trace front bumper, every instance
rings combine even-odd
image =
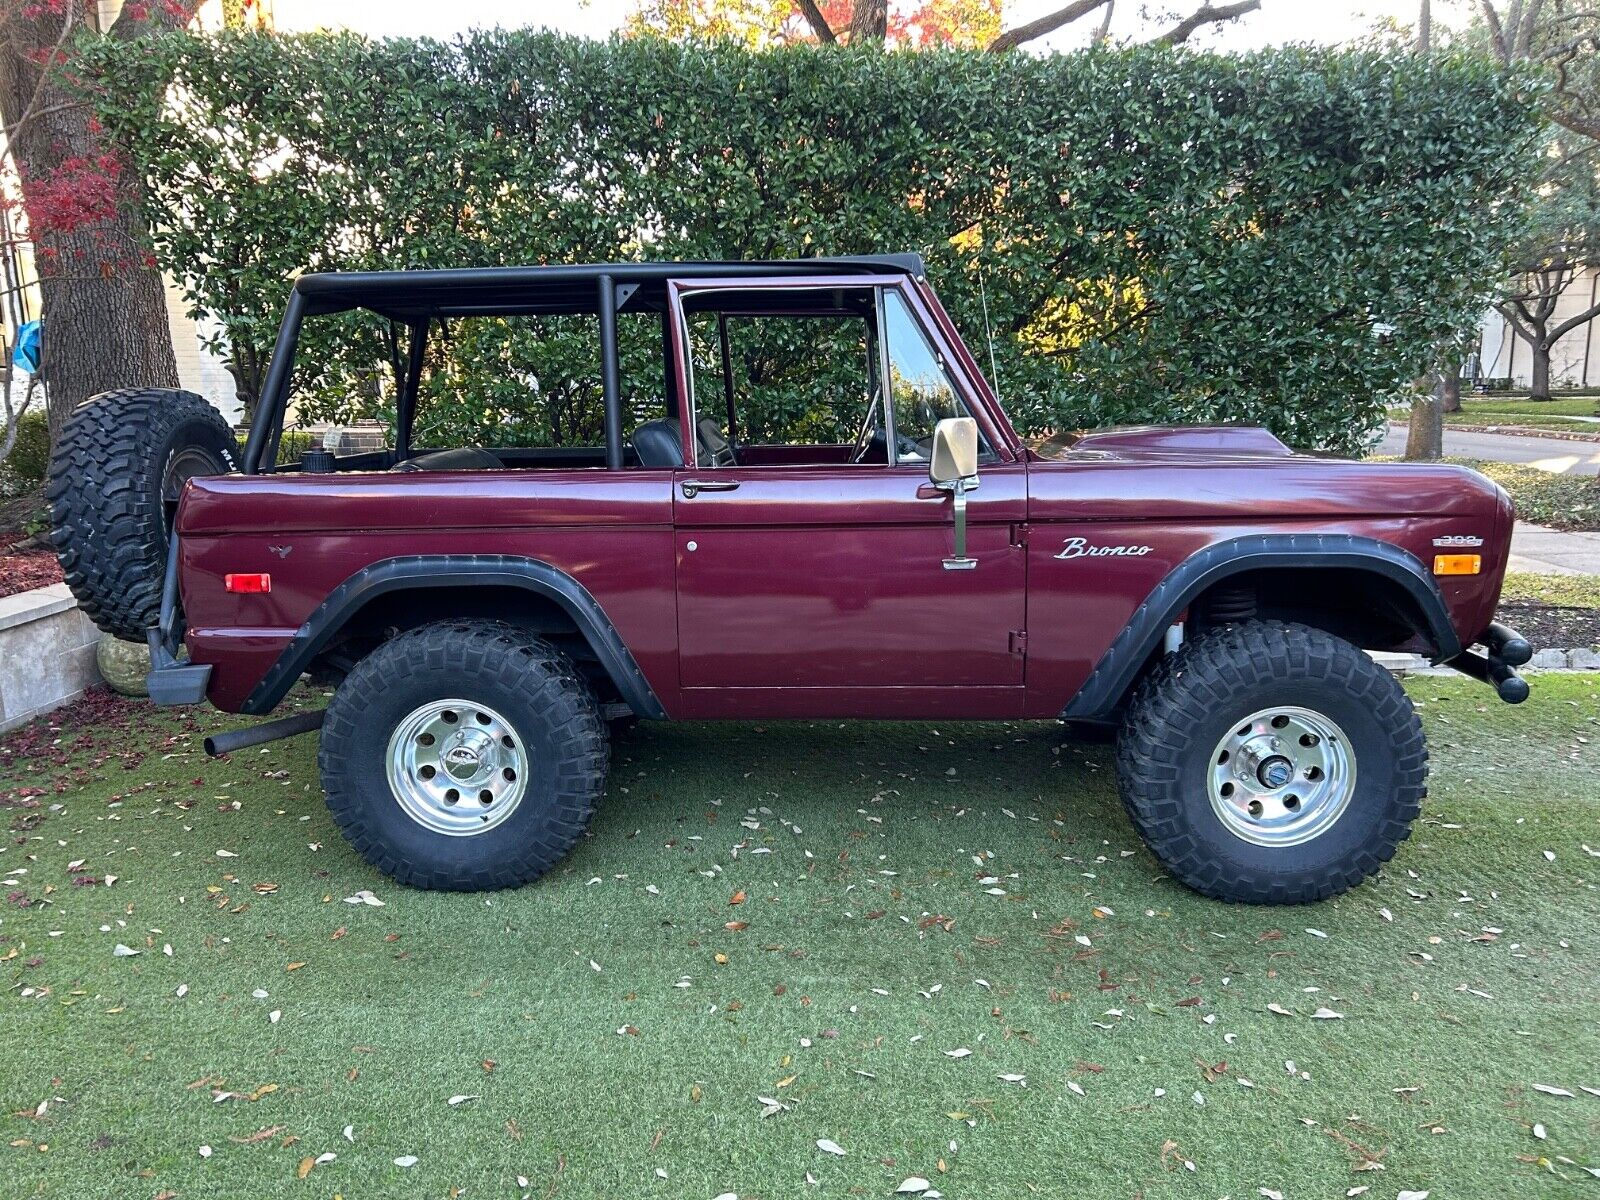
[[[1526,664],[1532,657],[1531,644],[1514,630],[1497,622],[1490,625],[1480,640],[1486,652],[1481,654],[1468,650],[1447,661],[1446,665],[1492,686],[1501,700],[1518,705],[1528,698],[1530,690],[1527,681],[1517,674],[1516,667]]]

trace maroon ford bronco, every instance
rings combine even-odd
[[[327,708],[208,739],[214,754],[321,727],[320,768],[330,810],[361,855],[400,882],[427,888],[482,889],[520,885],[551,869],[582,835],[606,784],[609,723],[631,719],[1061,719],[1075,730],[1118,730],[1118,784],[1132,822],[1171,875],[1208,896],[1268,904],[1312,901],[1346,891],[1391,858],[1421,809],[1428,764],[1421,725],[1401,687],[1365,651],[1415,652],[1483,680],[1512,704],[1526,698],[1527,641],[1493,621],[1514,519],[1507,493],[1473,472],[1447,465],[1366,464],[1295,453],[1261,428],[1130,427],[1026,440],[1017,434],[912,255],[757,263],[660,263],[305,275],[295,283],[243,454],[217,411],[189,392],[109,392],[77,409],[62,434],[50,474],[55,546],[81,606],[105,631],[150,642],[154,700],[267,715],[303,675],[338,686]],[[392,448],[283,452],[297,342],[308,317],[382,320],[392,336]],[[519,319],[534,329],[592,329],[575,387],[595,397],[592,444],[495,436],[563,395],[547,369],[519,372],[505,340],[486,373],[464,381],[439,367],[436,346],[501,336]],[[430,398],[485,390],[489,422],[465,442],[429,425]]]

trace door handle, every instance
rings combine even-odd
[[[686,480],[681,484],[683,496],[687,499],[691,499],[701,492],[730,492],[738,489],[740,485],[738,481],[724,480],[715,481],[697,480]]]

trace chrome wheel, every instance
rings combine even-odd
[[[401,808],[413,820],[431,831],[452,836],[471,836],[501,825],[517,808],[524,795],[529,767],[528,749],[509,721],[491,708],[465,699],[431,701],[414,710],[398,724],[389,742],[386,760],[388,784]]]
[[[1344,813],[1354,792],[1357,765],[1350,744],[1340,727],[1325,715],[1304,708],[1281,706],[1261,710],[1233,726],[1219,742],[1212,757],[1207,787],[1211,806],[1228,831],[1248,842],[1268,848],[1301,845],[1323,834]]]

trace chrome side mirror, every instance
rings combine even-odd
[[[967,492],[977,487],[977,424],[971,417],[941,419],[934,430],[929,472],[930,482],[939,489],[953,493],[954,554],[942,561],[945,570],[969,570],[977,568],[977,560],[967,556],[966,516]]]
[[[958,482],[975,478],[977,471],[977,450],[978,434],[976,421],[972,417],[945,418],[937,422],[934,432],[929,473],[930,482],[942,488],[954,489]]]

